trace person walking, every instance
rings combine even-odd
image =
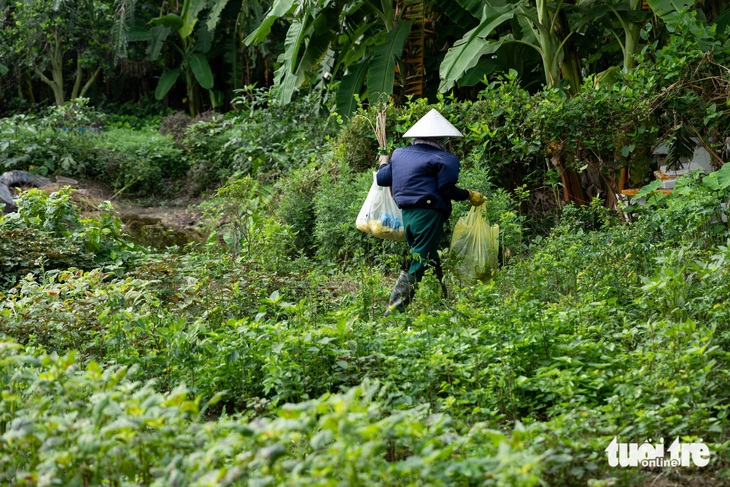
[[[432,268],[440,282],[444,291],[443,276],[438,250],[444,227],[452,211],[451,201],[470,201],[475,207],[483,204],[487,199],[477,191],[462,189],[457,186],[460,169],[459,158],[446,150],[443,146],[449,137],[463,137],[462,133],[434,108],[412,126],[402,137],[413,139],[410,146],[395,150],[389,160],[381,162],[376,177],[378,186],[391,187],[394,200],[402,211],[405,235],[412,257],[408,270],[401,272],[392,291],[386,313],[386,317],[396,310],[403,312],[411,301],[417,285],[428,268]]]

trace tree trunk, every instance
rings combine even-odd
[[[72,100],[79,97],[83,97],[93,84],[101,70],[100,66],[92,73],[86,82],[82,87],[83,75],[83,70],[81,60],[81,55],[80,51],[77,55],[76,64],[77,64],[74,84],[71,95]]]
[[[33,71],[38,75],[41,80],[49,86],[52,90],[54,95],[54,99],[55,103],[59,106],[63,105],[65,101],[63,91],[63,79],[61,74],[59,85],[59,80],[54,72],[53,80],[49,79],[40,69],[34,66]]]
[[[553,165],[559,172],[561,177],[561,181],[563,185],[563,198],[564,202],[573,202],[579,205],[583,205],[587,203],[587,200],[581,185],[577,172],[573,169],[564,167],[562,160],[560,151],[556,151],[551,157],[550,160]]]
[[[81,89],[81,85],[83,73],[81,62],[81,55],[79,51],[76,58],[76,70],[74,83],[71,94],[71,100],[78,98],[80,89]]]
[[[536,4],[538,23],[536,34],[540,48],[543,65],[545,73],[546,84],[547,88],[552,88],[558,85],[560,77],[560,72],[558,62],[556,39],[550,30],[551,21],[550,10],[549,11],[547,0],[537,0]]]
[[[623,69],[627,72],[633,68],[635,64],[635,56],[639,51],[641,25],[635,22],[631,23],[628,22],[623,24],[625,35],[625,45]],[[636,12],[642,11],[642,0],[629,0],[629,9]]]
[[[187,64],[184,68],[185,79],[187,96],[187,100],[189,109],[189,113],[191,117],[195,117],[200,111],[198,98],[196,92],[196,85],[195,80],[190,67]]]
[[[64,90],[63,65],[63,54],[59,32],[54,30],[54,41],[52,45],[47,48],[51,64],[51,78],[49,78],[34,64],[33,70],[43,82],[47,84],[53,91],[55,103],[59,106],[63,105],[65,101]]]
[[[556,27],[555,34],[556,38],[562,42],[563,61],[560,66],[560,70],[563,78],[568,81],[570,89],[570,93],[574,95],[578,93],[582,84],[581,65],[580,58],[577,52],[574,44],[570,38],[572,32],[566,15],[564,10],[561,9],[555,13],[556,17]]]

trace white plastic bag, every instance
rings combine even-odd
[[[356,220],[356,225],[359,230],[379,238],[401,241],[406,241],[404,230],[402,213],[392,196],[391,188],[378,186],[376,177],[377,173],[373,172],[373,183]]]

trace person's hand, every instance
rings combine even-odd
[[[486,197],[480,193],[476,191],[470,190],[468,190],[469,196],[468,198],[472,205],[475,206],[479,206],[485,203],[486,201]]]

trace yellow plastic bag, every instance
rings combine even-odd
[[[476,207],[472,207],[467,215],[459,219],[454,229],[450,249],[453,264],[452,269],[456,276],[464,281],[470,282],[476,280],[485,281],[491,278],[498,267],[499,228],[497,224],[491,225],[483,216],[483,205]]]

